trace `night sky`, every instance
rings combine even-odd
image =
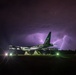
[[[62,0],[64,1],[60,0],[19,0],[21,1],[17,0],[0,0],[0,47],[3,48],[7,48],[9,44],[22,46],[26,46],[31,45],[29,46],[35,45],[42,44],[44,41],[47,35],[51,30],[52,33],[51,38],[51,42],[57,47],[60,49],[65,49],[63,50],[68,49],[76,49],[76,1],[70,0]]]

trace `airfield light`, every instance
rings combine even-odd
[[[59,56],[59,53],[57,51],[56,55]]]
[[[8,56],[8,53],[5,53],[5,56]]]
[[[14,54],[10,53],[10,57],[11,56]]]

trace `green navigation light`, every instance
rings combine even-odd
[[[14,54],[10,53],[10,57],[11,56]]]
[[[56,55],[59,56],[59,53],[57,51]]]

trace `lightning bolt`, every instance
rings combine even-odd
[[[62,50],[63,46],[64,46],[65,40],[67,36],[68,35],[65,35],[62,40],[63,41],[59,50]]]
[[[62,39],[59,39],[54,42],[52,43],[55,44],[61,40]]]

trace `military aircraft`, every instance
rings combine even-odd
[[[44,50],[51,46],[52,48],[53,44],[51,43],[50,42],[51,33],[50,31],[46,38],[43,44],[37,45],[38,46],[34,46],[28,47],[30,46],[25,47],[19,46],[14,46],[10,45],[9,48],[9,50],[20,50],[25,51],[38,50]]]

